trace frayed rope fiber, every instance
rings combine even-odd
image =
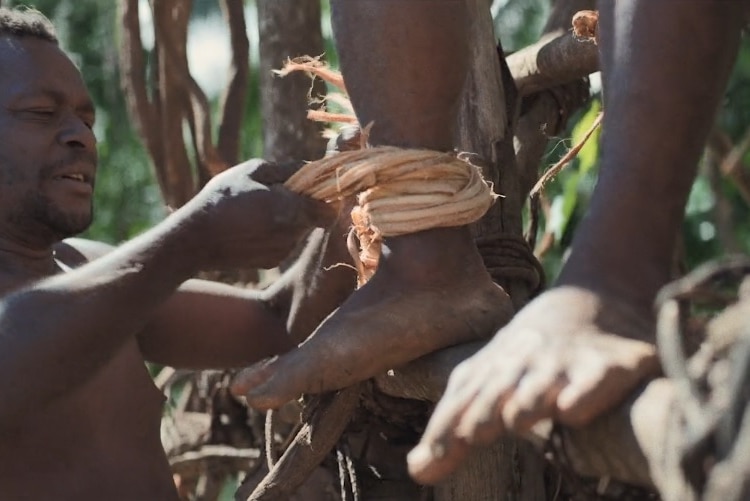
[[[339,153],[307,164],[284,184],[291,190],[330,203],[356,194],[357,205],[351,212],[353,228],[360,242],[360,282],[366,281],[376,269],[383,237],[396,236],[441,227],[462,226],[476,221],[486,213],[496,197],[482,176],[479,168],[453,154],[426,150],[415,150],[384,146]]]
[[[306,164],[284,184],[290,190],[327,202],[338,201],[356,195],[357,204],[351,212],[353,230],[360,242],[360,255],[354,257],[358,268],[360,285],[367,281],[377,268],[383,238],[413,233],[433,228],[463,226],[478,220],[484,215],[497,197],[483,177],[479,168],[469,162],[467,155],[418,149],[406,149],[388,146],[378,146],[352,151],[340,152]],[[345,87],[340,75],[325,67],[316,58],[305,58],[288,62],[283,74],[293,71],[307,71],[331,82],[343,91]]]

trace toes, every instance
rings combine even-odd
[[[253,389],[267,381],[272,375],[274,371],[273,368],[274,363],[278,357],[273,357],[261,361],[237,373],[230,384],[230,390],[233,395],[239,397],[243,397]]]
[[[259,410],[275,409],[296,398],[301,394],[302,390],[298,392],[294,391],[290,388],[289,376],[280,366],[284,364],[282,358],[275,357],[255,364],[237,374],[231,384],[230,389],[233,395],[244,398],[249,406]]]
[[[289,392],[284,392],[277,389],[272,383],[267,383],[245,394],[246,401],[248,406],[261,411],[265,411],[277,409],[281,407],[290,401],[298,397]]]

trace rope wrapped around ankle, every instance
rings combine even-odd
[[[360,286],[367,281],[376,271],[383,237],[403,235],[433,228],[463,226],[480,219],[493,203],[496,196],[482,176],[479,168],[460,155],[434,151],[381,146],[354,151],[342,152],[307,164],[291,177],[284,185],[292,190],[330,203],[355,195],[357,204],[351,212],[354,233],[359,239],[360,251],[352,253],[358,268]]]
[[[357,204],[351,212],[353,227],[349,237],[349,249],[357,268],[359,286],[363,285],[375,273],[381,252],[383,237],[403,235],[433,228],[463,226],[478,220],[484,215],[497,197],[482,176],[480,169],[469,162],[468,155],[417,149],[405,149],[389,146],[365,147],[371,124],[360,129],[359,150],[342,151],[307,164],[286,182],[286,188],[328,203],[356,195]],[[346,92],[345,82],[341,74],[331,69],[318,57],[303,56],[288,60],[283,69],[275,71],[280,77],[299,70],[321,78],[340,91],[326,95],[323,103],[335,103],[343,111],[337,114],[324,108],[308,110],[308,119],[331,123],[345,123],[360,127]],[[354,235],[359,239],[359,251],[353,239]]]

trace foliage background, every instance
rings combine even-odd
[[[116,16],[116,2],[95,0],[47,0],[11,1],[7,5],[27,5],[38,9],[50,17],[56,26],[62,45],[79,65],[97,106],[96,133],[99,141],[100,171],[97,180],[95,222],[85,236],[111,243],[120,242],[137,234],[165,216],[166,210],[156,185],[151,164],[127,114],[124,97],[120,89],[117,48],[119,28]],[[689,267],[728,251],[745,251],[750,249],[750,225],[746,223],[750,214],[741,183],[727,176],[716,176],[704,160],[689,199],[684,226],[685,260]],[[545,190],[548,207],[538,240],[542,240],[545,231],[554,236],[554,243],[544,252],[543,262],[550,278],[555,277],[577,224],[585,213],[597,176],[599,161],[598,132],[576,158]],[[496,27],[506,51],[511,52],[535,41],[540,33],[549,9],[548,0],[501,0],[491,4]],[[716,125],[736,144],[743,138],[750,125],[750,40],[745,37]],[[251,50],[251,76],[246,116],[242,134],[242,156],[246,158],[263,156],[258,84],[257,42]],[[543,169],[555,162],[571,144],[575,144],[589,126],[601,106],[597,75],[592,78],[592,100],[589,107],[571,120],[569,130],[565,135],[552,139]],[[221,17],[216,0],[194,0],[191,22],[196,26]],[[328,58],[335,66],[336,59],[328,18],[328,5],[324,0],[322,23]],[[247,0],[248,32],[251,41],[257,41],[257,16],[253,17],[254,0]],[[750,155],[745,151],[742,168],[750,161]],[[216,22],[209,25],[220,31],[224,23]],[[218,105],[218,95],[209,93],[214,105]],[[226,31],[215,36],[228,36]]]

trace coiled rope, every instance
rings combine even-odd
[[[379,146],[334,154],[305,165],[284,184],[291,190],[328,203],[355,196],[357,204],[352,210],[353,233],[359,240],[359,252],[353,254],[358,271],[360,285],[364,284],[375,272],[381,251],[383,238],[413,233],[433,228],[463,226],[478,220],[485,214],[497,197],[477,166],[471,164],[467,155],[426,150]],[[290,61],[281,74],[301,70],[310,72],[336,85],[344,92],[343,79],[314,57]],[[332,114],[317,112],[309,117],[329,121]]]

